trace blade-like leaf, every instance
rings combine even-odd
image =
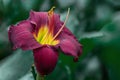
[[[18,80],[18,78],[22,77],[24,75],[29,71],[33,61],[32,54],[30,51],[25,51],[23,52],[22,50],[18,50],[13,53],[15,54],[13,54],[1,62],[0,63],[0,80]]]

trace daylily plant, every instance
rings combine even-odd
[[[82,52],[82,47],[79,43],[76,38],[71,32],[65,25],[68,18],[69,12],[69,8],[68,10],[68,14],[67,14],[65,22],[62,22],[60,19],[60,15],[53,12],[54,6],[50,11],[46,12],[39,12],[31,11],[30,13],[30,17],[26,20],[22,21],[15,25],[12,25],[10,26],[8,34],[9,34],[9,39],[13,44],[13,49],[21,48],[24,50],[33,50],[34,60],[35,65],[38,73],[41,75],[46,75],[50,73],[54,70],[55,67],[57,62],[58,62],[59,50],[60,50],[66,55],[68,55],[73,56],[75,61],[76,61]]]

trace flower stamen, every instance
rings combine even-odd
[[[64,27],[67,21],[69,16],[70,8],[68,8],[68,10],[65,21],[61,28],[59,30],[55,35],[56,36],[54,36],[52,41],[60,34]]]
[[[53,6],[48,12],[48,14],[49,16],[53,14],[54,12],[55,6]]]

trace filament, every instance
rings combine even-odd
[[[69,16],[70,8],[68,8],[68,10],[65,21],[61,28],[59,30],[55,35],[56,36],[54,36],[52,41],[58,36],[63,29],[67,21]]]

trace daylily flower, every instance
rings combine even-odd
[[[67,20],[69,12],[69,9],[67,14],[65,22],[60,21],[60,17],[59,14],[54,13],[53,8],[50,11],[46,12],[39,12],[31,11],[30,13],[30,17],[26,20],[22,21],[15,25],[11,25],[8,32],[10,41],[13,43],[13,49],[21,48],[24,50],[33,50],[34,59],[35,65],[37,70],[40,75],[46,75],[52,72],[54,69],[58,60],[58,56],[59,54],[58,50],[60,50],[66,55],[68,55],[73,56],[75,61],[76,61],[82,52],[82,47],[79,43],[74,35],[69,31],[67,27],[65,27],[65,24]]]

